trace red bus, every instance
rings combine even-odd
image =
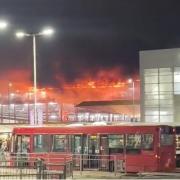
[[[28,153],[28,156],[33,157],[39,157],[43,159],[64,158],[68,155],[74,155],[74,167],[89,168],[105,169],[112,170],[119,167],[118,162],[123,162],[123,165],[126,172],[148,172],[171,171],[175,170],[175,133],[173,127],[162,125],[113,125],[93,126],[87,125],[89,126],[55,127],[26,127],[14,128],[12,135],[11,149],[11,153]]]

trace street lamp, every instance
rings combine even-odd
[[[49,36],[53,35],[54,31],[52,28],[49,27],[44,29],[41,32],[37,33],[27,33],[23,31],[20,31],[16,32],[16,36],[17,38],[32,37],[33,41],[33,68],[34,90],[34,120],[33,124],[38,124],[37,117],[37,70],[36,66],[37,68],[36,53],[36,37],[41,36]]]
[[[7,28],[8,24],[6,21],[2,20],[0,20],[0,30],[3,30]]]

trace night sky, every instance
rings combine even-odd
[[[62,76],[66,81],[71,82],[78,78],[82,78],[86,73],[90,73],[95,76],[98,71],[103,69],[107,70],[113,68],[123,69],[123,74],[126,76],[137,74],[139,69],[139,60],[138,51],[144,49],[154,49],[180,47],[180,0],[0,0],[0,18],[5,18],[10,24],[7,32],[0,32],[0,74],[12,69],[32,69],[32,40],[27,38],[22,40],[17,40],[14,36],[14,32],[19,29],[23,29],[28,32],[37,32],[47,25],[53,26],[56,30],[54,37],[50,38],[38,38],[37,46],[38,56],[37,54],[38,68],[38,83],[42,85],[52,85],[56,86],[56,76]]]

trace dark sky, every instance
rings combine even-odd
[[[31,39],[18,40],[14,38],[13,33],[18,29],[23,29],[29,32],[39,32],[43,26],[50,25],[56,28],[56,34],[51,38],[38,38],[38,54],[37,58],[38,64],[38,79],[39,83],[45,85],[56,84],[55,75],[63,75],[67,81],[72,81],[83,76],[87,72],[93,72],[94,75],[99,69],[107,69],[117,67],[124,69],[124,73],[128,76],[137,72],[139,67],[138,51],[144,49],[154,49],[180,47],[180,0],[0,0],[0,17],[5,18],[9,21],[10,25],[7,32],[0,32],[0,70],[1,72],[14,68],[30,68],[32,64],[31,45]]]

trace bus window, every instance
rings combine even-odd
[[[83,136],[83,154],[88,154],[88,137],[87,136]]]
[[[22,153],[29,153],[30,151],[30,136],[22,136]]]
[[[145,150],[153,150],[153,134],[143,134],[142,137],[142,149]]]
[[[108,136],[109,144],[109,148],[110,154],[113,153],[123,153],[124,145],[124,135],[110,135]]]
[[[174,140],[173,131],[172,132],[173,128],[169,127],[161,127],[160,132],[161,133],[160,137],[160,141],[162,146],[166,146],[173,145],[174,144]]]
[[[50,142],[49,135],[35,135],[34,138],[34,152],[48,152],[49,150],[49,144]]]
[[[54,135],[53,138],[53,149],[52,147],[53,152],[65,152],[66,151],[66,147],[67,143],[66,135]]]
[[[67,152],[73,152],[73,140],[72,135],[68,135],[66,136],[67,138]]]
[[[74,139],[74,153],[77,154],[81,154],[81,136],[76,136],[75,134]]]
[[[99,152],[99,137],[96,135],[93,135],[89,136],[89,143],[88,141],[89,145],[88,147],[89,153],[89,154],[93,154],[92,155],[100,153]]]
[[[161,134],[161,144],[162,146],[166,146],[173,145],[174,141],[174,139],[173,135],[169,134]]]
[[[141,147],[141,135],[137,134],[130,134],[126,136],[126,151],[127,153],[131,153],[133,154],[140,153]]]
[[[17,141],[16,152],[19,153],[29,153],[30,149],[30,136],[24,135],[22,136],[17,136]]]

